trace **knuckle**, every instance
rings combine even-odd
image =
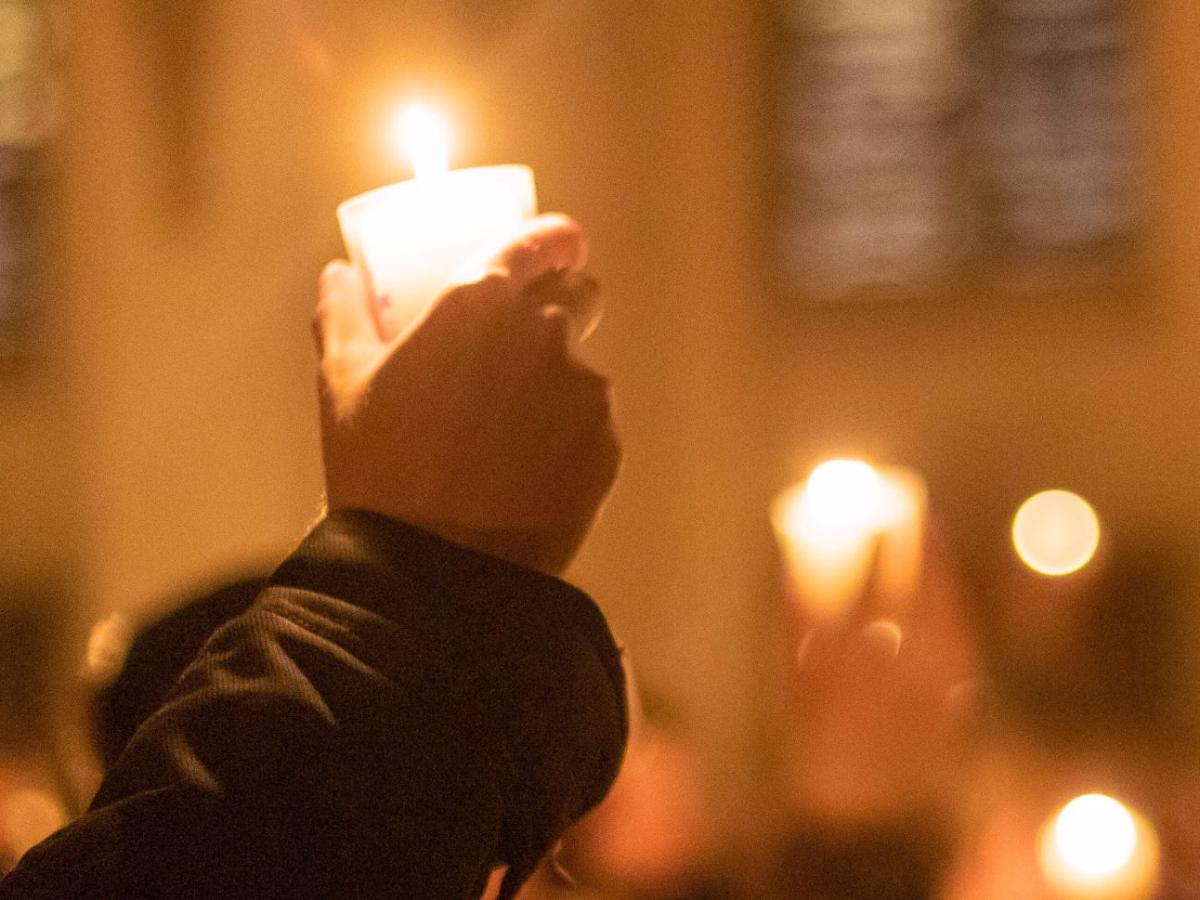
[[[501,268],[511,277],[515,277],[526,280],[537,267],[539,256],[539,244],[532,238],[526,237],[508,246],[502,253],[498,262]]]
[[[509,263],[534,268],[549,265],[553,267],[568,267],[582,262],[586,254],[586,238],[582,228],[577,222],[563,215],[549,214],[541,217],[534,223],[534,227],[519,241],[511,245],[505,256]]]
[[[564,217],[543,217],[539,225],[506,247],[497,257],[497,264],[522,285],[527,284],[546,272],[569,269],[581,266],[586,258],[586,240],[579,225]]]

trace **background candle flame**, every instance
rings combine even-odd
[[[797,592],[796,600],[808,613],[823,618],[835,618],[846,612],[858,599],[874,564],[877,568],[876,590],[882,603],[901,603],[913,590],[920,573],[924,506],[924,486],[914,474],[898,469],[878,470],[862,460],[836,459],[820,463],[805,480],[778,496],[772,508],[772,521]]]
[[[395,139],[400,154],[411,162],[415,178],[422,179],[444,175],[449,169],[451,138],[450,128],[445,118],[427,105],[416,103],[403,107],[397,116],[395,126]]]

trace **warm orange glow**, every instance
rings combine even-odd
[[[21,855],[67,823],[69,817],[62,805],[50,791],[30,788],[15,791],[0,798],[0,834],[6,838],[12,850]]]
[[[1089,563],[1098,548],[1101,530],[1098,518],[1090,504],[1077,494],[1063,490],[1048,490],[1027,499],[1017,511],[1012,524],[1012,540],[1017,553],[1023,562],[1036,572],[1052,576],[1066,575],[1077,571]]]
[[[1066,897],[1102,900],[1134,900],[1152,895],[1157,875],[1158,844],[1152,829],[1145,820],[1116,799],[1099,792],[1075,797],[1052,818],[1043,831],[1040,850],[1042,870],[1050,886]]]
[[[819,464],[805,480],[782,493],[772,506],[772,520],[800,600],[810,613],[825,617],[838,616],[851,606],[864,586],[873,559],[878,559],[881,593],[888,595],[906,594],[915,584],[920,562],[924,491],[919,479],[903,470],[878,471],[862,460],[836,459]]]
[[[423,104],[410,104],[400,109],[394,124],[394,139],[399,154],[411,163],[415,178],[422,179],[443,175],[448,171],[451,153],[451,132],[446,119],[430,107]]]
[[[804,484],[791,492],[785,499],[780,511],[785,532],[791,537],[817,544],[838,544],[848,539],[856,538],[865,531],[877,529],[880,516],[881,496],[880,478],[876,470],[867,463],[857,460],[831,460],[817,466]]]

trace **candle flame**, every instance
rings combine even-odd
[[[771,516],[800,604],[810,613],[835,619],[855,603],[874,567],[876,599],[880,602],[900,605],[907,602],[921,575],[924,487],[918,476],[906,470],[890,468],[880,471],[862,460],[836,459],[820,463],[805,481],[790,488],[774,500]]]
[[[451,137],[449,127],[445,119],[431,108],[422,104],[412,104],[401,109],[396,121],[396,140],[402,154],[410,161],[416,178],[423,179],[444,175],[449,169]]]
[[[873,541],[880,531],[881,478],[873,467],[859,460],[831,460],[819,465],[804,482],[793,487],[776,499],[772,511],[772,518],[791,572],[800,590],[802,604],[811,611],[831,619],[841,615],[854,601],[867,574]]]
[[[805,482],[781,497],[776,508],[776,519],[781,531],[789,538],[819,545],[857,540],[863,535],[879,530],[883,513],[883,487],[878,472],[867,463],[857,460],[830,460],[816,467]]]

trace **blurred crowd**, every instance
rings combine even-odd
[[[872,898],[876,900],[976,900],[980,898],[1184,898],[1200,894],[1200,835],[1191,812],[1200,798],[1200,773],[1190,748],[1195,729],[1182,685],[1188,652],[1179,613],[1191,591],[1188,558],[1106,527],[1072,572],[1038,572],[1037,551],[996,540],[990,557],[956,552],[944,529],[923,521],[917,575],[899,595],[884,569],[890,537],[882,530],[869,541],[867,563],[835,608],[817,602],[794,557],[781,552],[773,597],[774,640],[757,650],[773,660],[777,691],[762,700],[775,710],[760,827],[749,835],[721,835],[714,823],[695,739],[671,698],[631,679],[633,734],[617,784],[599,807],[574,826],[521,895],[528,900],[573,897],[648,900],[723,898]],[[61,660],[48,606],[26,605],[4,613],[0,662],[0,870],[79,810],[93,781],[166,694],[180,671],[213,630],[253,602],[262,580],[251,576],[169,604],[167,616],[136,626],[115,615],[93,625],[83,659]],[[1035,536],[1054,553],[1070,552],[1071,521],[1051,516]]]

